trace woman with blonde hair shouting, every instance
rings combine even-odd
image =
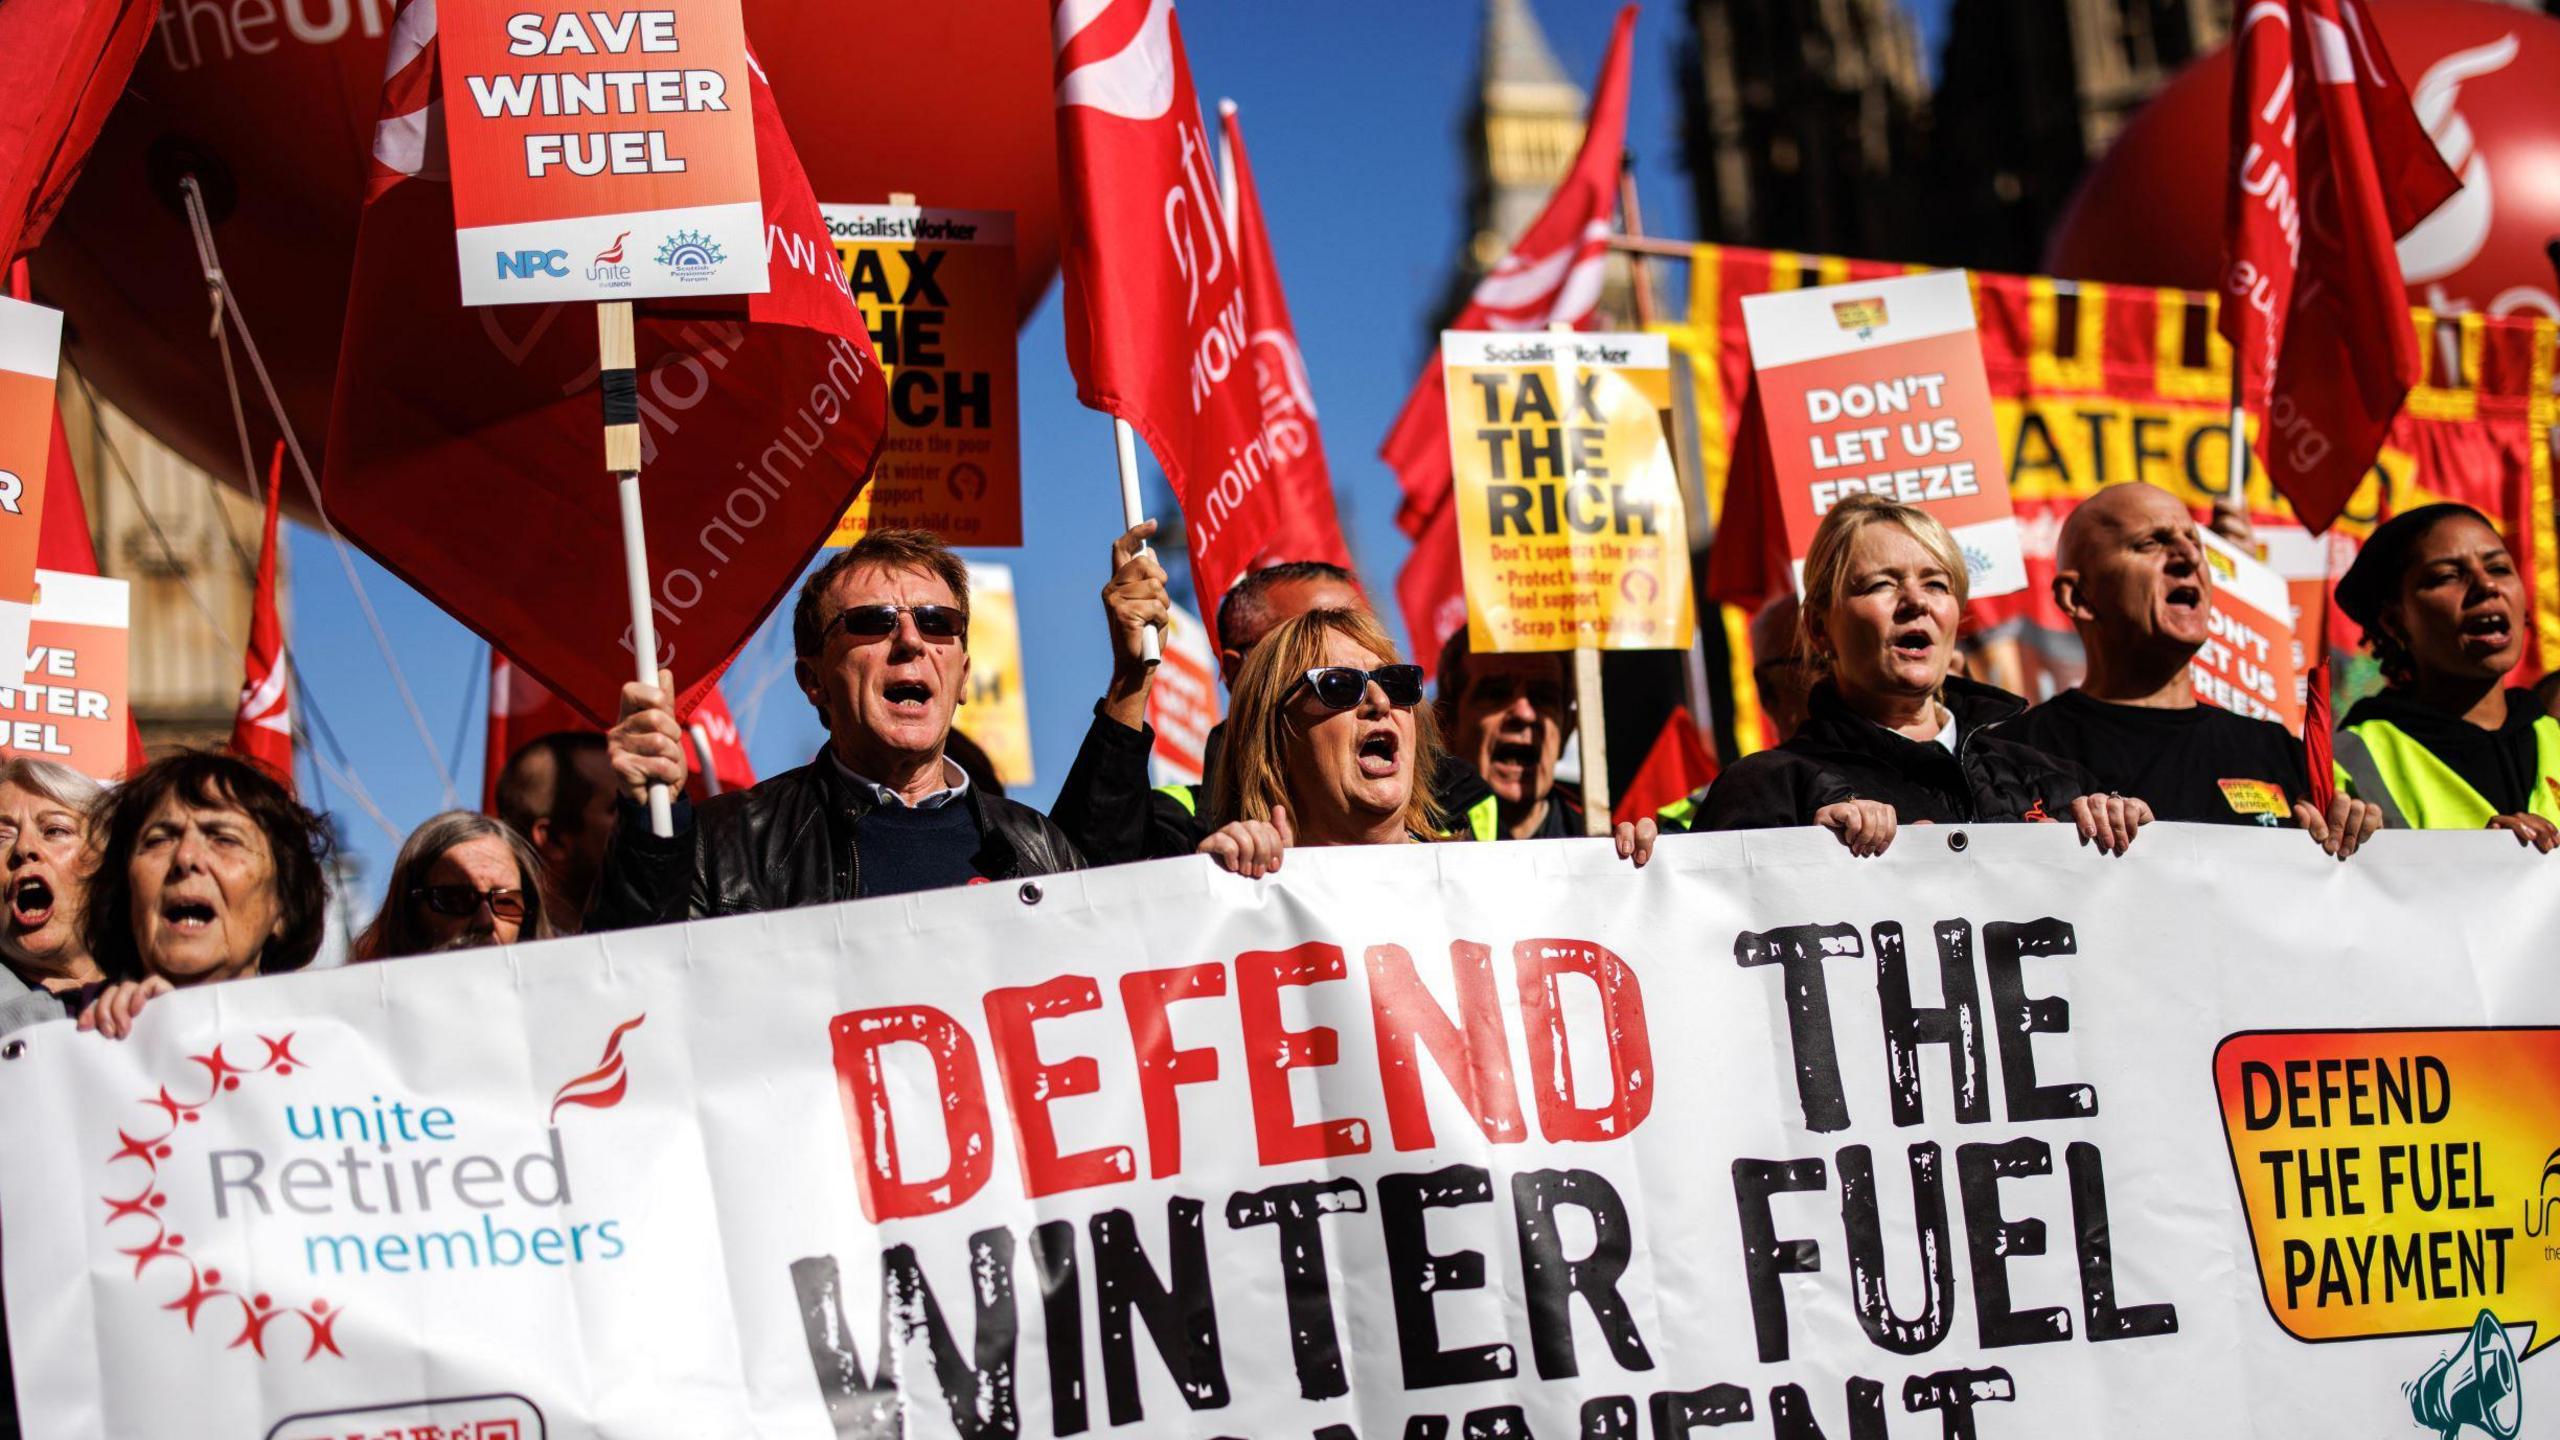
[[[1808,696],[1806,721],[1784,745],[1737,760],[1710,787],[1696,827],[1702,831],[1822,825],[1860,857],[1884,853],[1902,824],[2071,820],[2084,841],[2121,854],[2152,815],[2144,801],[2105,793],[2082,767],[2000,735],[1997,726],[2025,710],[2021,698],[1950,673],[1970,581],[1963,553],[1943,525],[1923,510],[1860,494],[1843,500],[1826,514],[1807,551],[1799,621],[1804,654],[1822,676]]]
[[[1447,839],[1447,818],[1437,812],[1429,783],[1444,757],[1436,717],[1424,700],[1421,667],[1401,662],[1396,646],[1366,612],[1324,608],[1286,622],[1256,645],[1233,689],[1224,767],[1208,813],[1215,829],[1199,848],[1229,871],[1255,878],[1276,871],[1292,847],[1398,843]],[[1658,826],[1648,819],[1616,827],[1619,853],[1641,865],[1649,857]]]

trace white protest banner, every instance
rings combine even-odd
[[[1218,657],[1200,620],[1178,604],[1164,633],[1162,656],[1147,698],[1147,721],[1156,733],[1149,760],[1151,783],[1158,785],[1197,785],[1204,779],[1208,736],[1219,722],[1221,693]]]
[[[128,1042],[40,1026],[0,1053],[0,1215],[19,1398],[34,1436],[222,1435],[276,1440],[1160,1436],[1920,1437],[2395,1436],[2521,1413],[2551,1435],[2560,1283],[2547,1159],[2560,1128],[2560,865],[2493,833],[2385,834],[2344,865],[2296,835],[2157,825],[2112,861],[2057,825],[1907,828],[1884,858],[1856,861],[1819,830],[1666,838],[1642,871],[1592,841],[1308,850],[1259,883],[1191,859],[220,986],[155,1000]]]
[[[740,0],[653,0],[639,6],[528,7],[505,0],[439,0],[431,20],[438,43],[463,305],[757,293],[769,287]]]
[[[1819,519],[1843,497],[1866,492],[1927,510],[1950,530],[1966,557],[1973,597],[1997,596],[2025,589],[2027,579],[1966,274],[1948,271],[1746,296],[1740,301],[1762,402],[1789,553],[1798,575]]]

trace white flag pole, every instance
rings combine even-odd
[[[1133,528],[1145,520],[1137,467],[1135,434],[1128,422],[1115,416],[1113,421],[1124,528]],[[1144,663],[1151,668],[1161,661],[1161,633],[1155,626],[1148,626],[1142,637]],[[1142,545],[1141,553],[1149,553],[1153,547]]]
[[[608,301],[597,304],[606,468],[617,477],[629,608],[631,645],[638,682],[655,686],[659,681],[639,476],[641,457],[635,374],[636,345],[630,301]],[[661,839],[673,837],[671,799],[666,785],[653,783],[646,792],[652,833]]]

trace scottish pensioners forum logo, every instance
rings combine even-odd
[[[621,1220],[577,1206],[574,1160],[560,1124],[563,1110],[617,1107],[631,1083],[621,1044],[646,1014],[613,1028],[597,1065],[557,1088],[541,1128],[422,1096],[337,1088],[298,1032],[226,1041],[186,1060],[189,1074],[140,1101],[150,1119],[117,1129],[104,1224],[119,1253],[133,1258],[132,1283],[172,1289],[169,1304],[190,1329],[266,1358],[344,1356],[336,1329],[345,1305],[327,1297],[360,1276],[368,1290],[405,1276],[610,1263],[629,1251]]]
[[[683,230],[667,238],[656,253],[655,260],[680,282],[699,282],[708,280],[727,259],[722,249],[706,235],[698,231]]]

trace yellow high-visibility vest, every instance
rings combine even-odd
[[[2334,763],[2342,787],[2355,797],[2380,805],[2390,827],[2421,829],[2475,829],[2485,827],[2498,813],[2473,787],[2418,740],[2387,720],[2374,719],[2340,729],[2335,736]],[[2560,721],[2546,715],[2535,720],[2536,777],[2527,802],[2530,813],[2560,825]]]

